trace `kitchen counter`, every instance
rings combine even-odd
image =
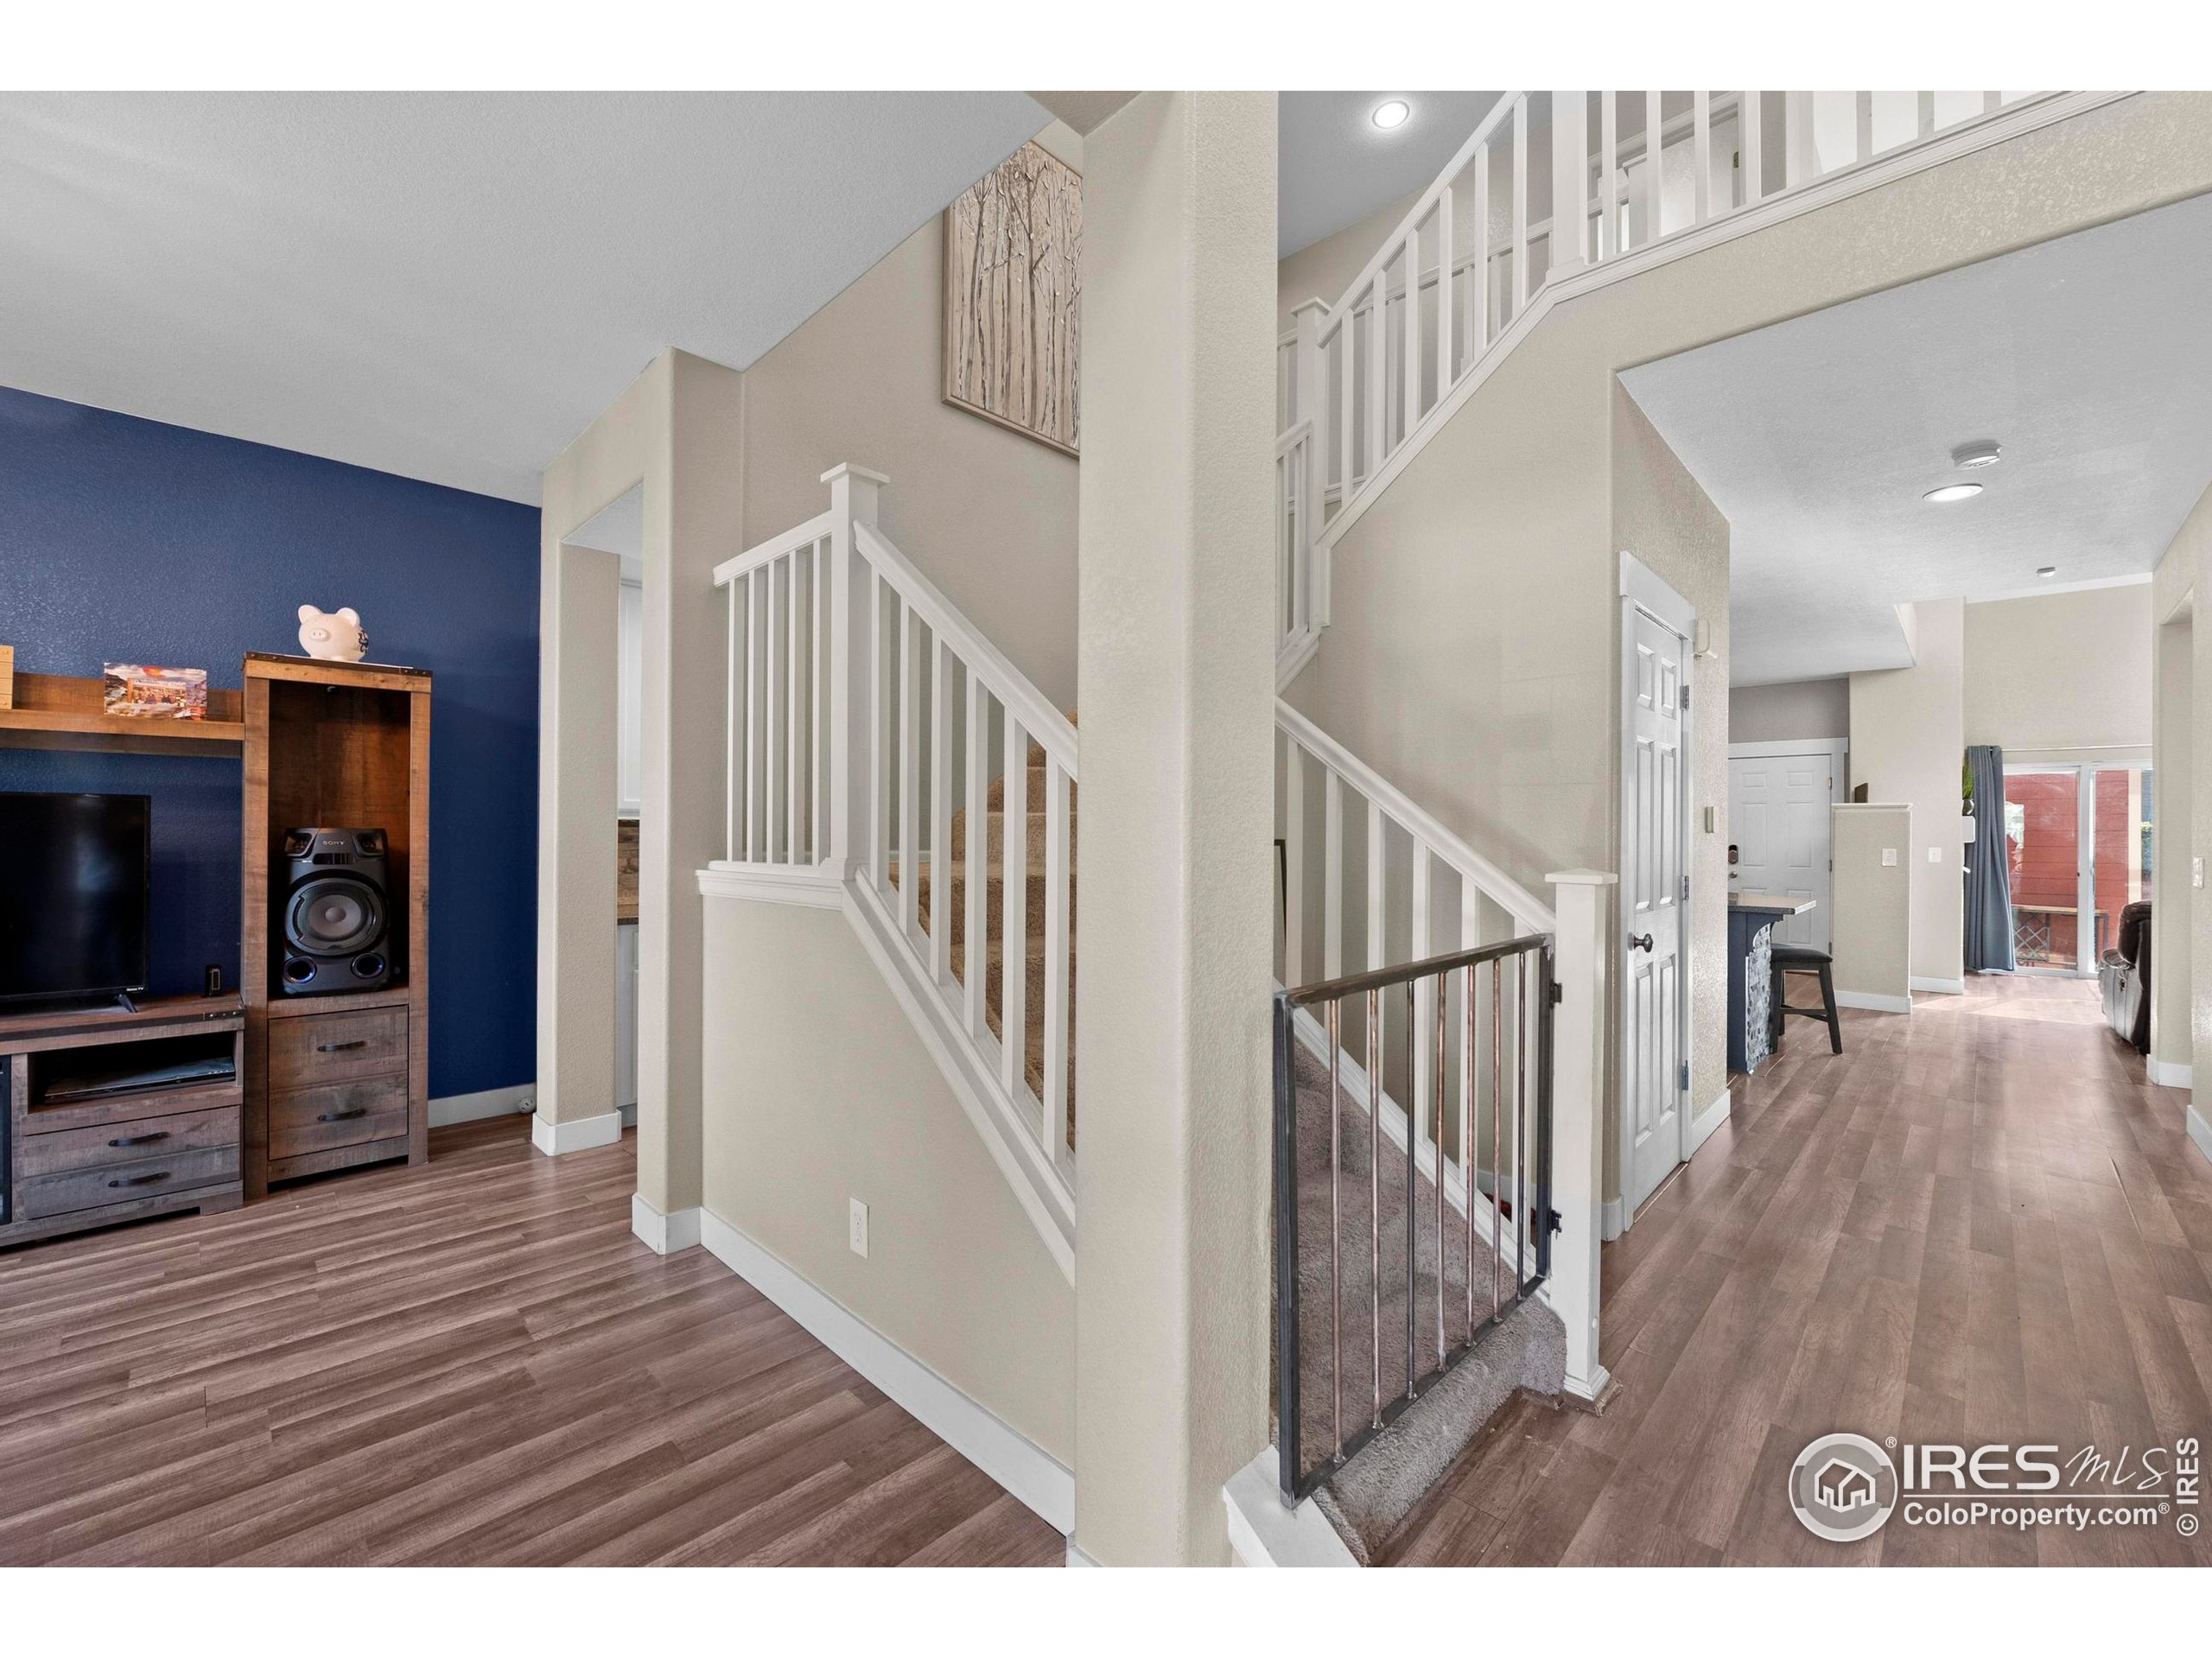
[[[1770,1054],[1772,982],[1770,956],[1772,925],[1783,917],[1802,914],[1815,907],[1815,899],[1751,891],[1729,893],[1727,1060],[1731,1071],[1751,1075]]]

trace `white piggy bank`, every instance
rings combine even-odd
[[[357,662],[362,659],[368,640],[356,612],[351,607],[342,607],[334,613],[325,613],[312,605],[302,605],[297,609],[301,625],[297,636],[305,652],[311,658],[338,662]]]

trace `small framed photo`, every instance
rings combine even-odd
[[[110,664],[104,666],[104,712],[111,717],[200,721],[206,719],[207,671],[198,668],[179,668],[125,664]]]

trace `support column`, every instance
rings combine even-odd
[[[1077,1548],[1107,1565],[1227,1562],[1222,1485],[1267,1445],[1273,721],[1272,515],[1276,105],[1273,93],[1142,94],[1088,136],[1079,654],[1084,911],[1078,995],[1078,1269],[1077,1283]]]
[[[1579,869],[1550,874],[1557,924],[1554,971],[1561,998],[1554,1011],[1553,1147],[1553,1206],[1560,1217],[1548,1293],[1567,1330],[1566,1389],[1585,1401],[1598,1399],[1610,1378],[1599,1357],[1600,1293],[1599,1240],[1604,1186],[1604,1090],[1599,1042],[1605,1022],[1605,965],[1611,957],[1607,891],[1618,880],[1610,873]]]

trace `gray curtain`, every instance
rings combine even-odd
[[[2016,968],[2004,805],[2004,772],[2001,749],[1994,746],[1974,746],[1964,752],[1974,789],[1975,836],[1968,854],[1965,881],[1964,963],[1967,972],[2012,972]]]

